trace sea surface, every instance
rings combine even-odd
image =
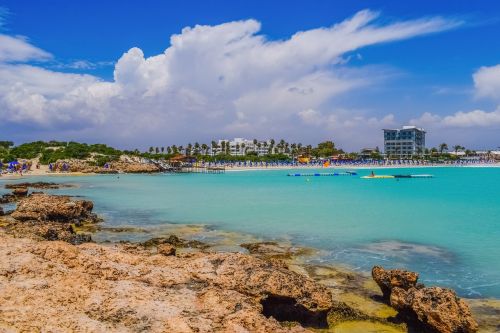
[[[462,296],[500,298],[500,168],[441,167],[443,168],[389,169],[374,170],[378,174],[434,174],[432,179],[361,179],[360,176],[369,174],[371,170],[358,170],[358,176],[314,177],[287,177],[288,173],[334,172],[330,170],[280,170],[233,172],[216,175],[203,174],[111,175],[69,177],[34,177],[17,181],[51,181],[77,184],[79,188],[58,190],[53,192],[82,196],[94,201],[96,211],[106,219],[104,225],[138,227],[155,232],[163,225],[180,224],[204,225],[209,230],[221,230],[254,235],[262,239],[288,240],[296,244],[320,249],[319,255],[311,259],[316,263],[342,264],[359,271],[368,272],[374,264],[389,267],[401,267],[420,272],[422,283],[452,287]],[[145,236],[138,233],[135,237],[138,241]]]

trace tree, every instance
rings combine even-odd
[[[207,155],[208,151],[208,145],[204,143],[201,145],[201,148],[204,153],[204,155]]]
[[[443,152],[448,150],[448,145],[445,143],[441,143],[439,146],[439,150],[440,154],[443,154]]]
[[[169,153],[169,156],[172,152],[172,148],[169,146],[167,146],[167,150],[166,148],[167,152],[168,155]]]
[[[162,146],[161,148],[161,152],[164,153],[165,149],[166,148]]]
[[[149,147],[149,153],[153,153],[154,151],[154,147],[150,146],[152,147]]]
[[[155,149],[155,153],[158,154],[159,154],[159,147],[156,147]]]
[[[226,145],[226,141],[221,141],[221,149],[222,153],[226,153],[226,147],[225,149]]]
[[[455,145],[453,148],[456,154],[459,150],[460,151],[464,149],[465,148],[459,145]]]
[[[8,148],[13,146],[15,144],[11,141],[0,141],[0,147],[2,147],[6,149],[8,149]]]

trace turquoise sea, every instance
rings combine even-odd
[[[347,265],[359,271],[368,271],[376,264],[388,267],[402,267],[420,272],[422,283],[453,287],[462,296],[500,298],[500,168],[479,168],[444,167],[434,168],[376,170],[376,174],[396,174],[423,173],[436,175],[431,179],[361,179],[360,176],[369,174],[370,170],[359,170],[357,176],[321,177],[287,177],[289,170],[230,172],[219,175],[195,174],[160,175],[109,175],[74,177],[29,178],[29,181],[41,180],[79,184],[79,188],[57,191],[75,195],[81,195],[94,201],[96,212],[103,215],[110,226],[139,226],[150,229],[167,223],[186,224],[203,224],[212,229],[249,233],[265,239],[287,239],[298,245],[310,246],[323,250],[313,261]],[[315,172],[310,170],[299,170],[295,172]]]

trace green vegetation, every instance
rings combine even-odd
[[[84,143],[49,141],[51,142],[36,141],[38,142],[27,143],[12,147],[12,145],[0,143],[0,160],[3,162],[19,159],[32,159],[40,156],[40,163],[45,164],[52,163],[58,160],[77,159],[84,159],[90,157],[91,154],[102,155],[96,157],[98,163],[105,163],[118,158],[123,152],[103,144],[95,144],[89,145]]]
[[[89,144],[74,142],[51,141],[47,142],[39,141],[14,146],[12,141],[0,141],[0,161],[5,163],[17,159],[31,159],[39,157],[40,164],[48,164],[61,160],[93,158],[96,165],[100,166],[118,159],[123,154],[153,159],[163,159],[167,160],[179,154],[190,156],[195,160],[210,162],[224,161],[231,162],[240,162],[247,161],[258,162],[289,161],[301,156],[317,158],[329,158],[333,156],[349,160],[356,160],[361,158],[359,153],[346,153],[341,149],[337,148],[332,141],[321,142],[315,148],[311,145],[304,146],[300,143],[289,143],[282,139],[277,142],[273,139],[262,143],[254,139],[252,143],[259,148],[263,148],[268,154],[260,156],[248,147],[236,145],[236,149],[246,153],[242,156],[231,155],[229,145],[224,142],[219,143],[212,141],[209,145],[197,142],[193,144],[189,143],[185,146],[179,146],[149,147],[146,152],[141,152],[137,149],[132,151],[128,150],[121,151],[103,144]],[[464,152],[466,156],[476,156],[475,152],[458,145],[453,146],[453,152],[449,152],[447,143],[442,143],[437,147],[418,152],[412,159],[426,160],[436,163],[458,159],[457,152]],[[383,156],[377,148],[369,154],[369,158],[376,160],[381,160],[385,158],[398,159],[398,156]],[[213,156],[209,153],[214,150],[219,151],[217,155]],[[365,154],[363,158],[368,158]]]

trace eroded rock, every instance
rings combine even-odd
[[[84,221],[97,221],[96,215],[92,213],[93,205],[92,201],[82,200],[73,200],[67,196],[59,196],[37,193],[23,199],[19,202],[15,211],[10,215],[15,219],[21,221],[26,221],[33,220],[41,222],[46,221],[54,221],[68,223],[74,223],[79,224]]]
[[[391,294],[391,290],[396,287],[406,290],[417,285],[419,274],[414,272],[399,269],[387,270],[379,266],[374,266],[372,269],[372,278],[377,284],[380,288],[383,294],[383,297],[387,300],[389,300]]]
[[[169,244],[175,247],[180,248],[190,248],[205,249],[209,247],[209,245],[205,243],[195,240],[188,240],[182,239],[173,234],[168,237],[162,237],[152,238],[140,244],[146,248],[153,247],[157,247],[163,244]]]
[[[266,318],[261,301],[283,298],[290,304],[304,310],[288,318],[292,321],[308,322],[308,318],[296,318],[305,313],[311,313],[313,317],[320,317],[332,307],[331,296],[326,288],[303,276],[284,269],[277,269],[263,260],[242,254],[232,253],[191,253],[178,256],[169,256],[145,254],[133,254],[122,249],[123,245],[105,246],[90,243],[75,246],[62,242],[35,242],[26,238],[15,239],[0,232],[0,257],[4,258],[0,263],[0,281],[3,289],[0,295],[0,308],[9,310],[7,315],[1,317],[2,328],[15,331],[39,331],[48,327],[55,331],[166,332],[308,332],[305,328],[298,324],[283,326],[271,315]],[[279,317],[284,314],[277,312],[275,316]]]
[[[7,189],[30,188],[43,189],[56,189],[68,187],[73,187],[73,185],[67,184],[62,184],[50,182],[26,182],[22,183],[14,183],[6,184],[5,187]]]
[[[176,248],[173,245],[169,244],[161,244],[157,246],[157,252],[160,254],[167,256],[175,256],[176,252]]]
[[[437,287],[427,287],[419,289],[411,288],[407,290],[397,287],[392,290],[390,300],[391,306],[398,310],[407,320],[416,320],[428,327],[440,333],[455,333],[459,332],[463,333],[476,332],[478,329],[478,325],[472,316],[468,305],[456,295],[454,291],[450,289]]]
[[[418,277],[418,273],[402,270],[386,270],[379,266],[375,266],[372,270],[372,277],[380,288],[385,298],[390,301],[390,305],[399,312],[398,316],[402,317],[411,326],[415,325],[419,327],[424,331],[444,333],[469,333],[477,331],[478,325],[472,316],[468,305],[456,295],[454,291],[450,289],[437,287],[426,287],[422,284],[417,283]]]

